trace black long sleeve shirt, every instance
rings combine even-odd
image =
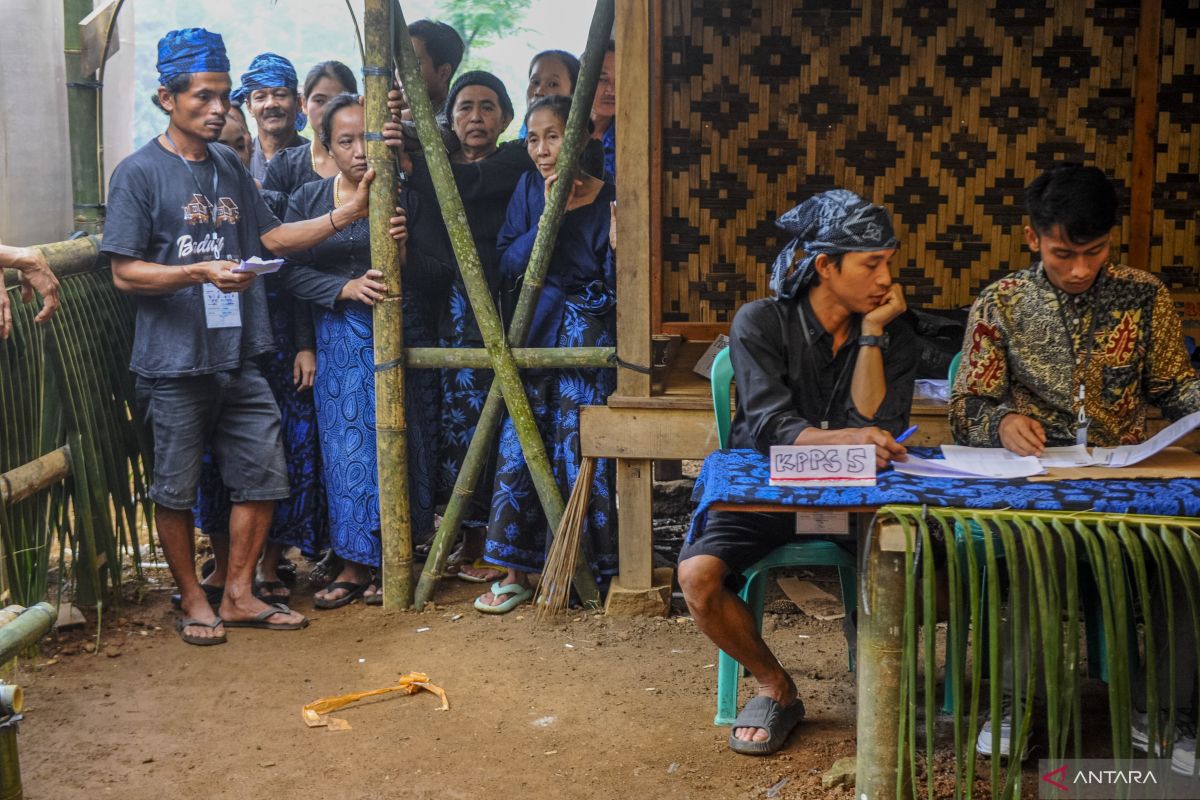
[[[772,445],[791,445],[802,431],[813,426],[834,429],[876,426],[898,436],[907,427],[920,349],[912,329],[901,319],[894,320],[885,330],[888,340],[883,355],[887,392],[875,416],[867,419],[854,407],[851,388],[861,318],[853,318],[851,336],[835,355],[832,350],[833,339],[816,318],[805,294],[798,300],[763,299],[746,304],[736,314],[730,334],[730,354],[737,387],[737,407],[731,428],[730,447],[751,448],[767,453]],[[808,338],[801,325],[807,322]]]

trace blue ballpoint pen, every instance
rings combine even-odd
[[[901,435],[897,437],[895,441],[898,443],[902,443],[908,438],[915,432],[916,432],[919,426],[917,425],[913,425],[902,433]]]

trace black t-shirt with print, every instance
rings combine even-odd
[[[153,263],[178,266],[218,259],[243,259],[262,254],[261,236],[281,224],[264,202],[253,180],[230,147],[215,143],[208,146],[209,157],[203,161],[185,163],[178,155],[161,146],[157,137],[122,161],[112,175],[101,251],[109,254],[130,257]],[[173,377],[205,374],[237,368],[244,360],[274,349],[262,283],[258,280],[239,296],[241,327],[208,328],[203,284],[193,285],[166,295],[136,295],[136,326],[130,369],[146,377]],[[214,168],[217,175],[215,194],[213,190]]]

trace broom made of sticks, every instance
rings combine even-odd
[[[572,581],[580,548],[581,535],[586,523],[590,494],[595,468],[595,458],[583,456],[577,476],[557,531],[549,549],[546,562],[534,601],[536,622],[565,611],[568,607]]]

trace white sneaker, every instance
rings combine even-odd
[[[1172,766],[1174,771],[1183,774],[1194,775],[1195,753],[1195,727],[1190,723],[1177,720],[1175,733],[1170,742],[1163,741],[1162,753],[1169,747],[1172,749]],[[1134,710],[1131,713],[1131,742],[1134,749],[1149,753],[1149,731],[1148,714]]]
[[[1013,747],[1013,717],[1007,716],[1000,719],[1000,758],[1007,758]],[[991,719],[983,723],[983,727],[979,729],[979,734],[976,738],[976,752],[991,759],[992,746]]]
[[[1179,726],[1180,734],[1173,747],[1171,762],[1173,771],[1177,773],[1190,776],[1195,774],[1196,728],[1191,725],[1184,724]]]

